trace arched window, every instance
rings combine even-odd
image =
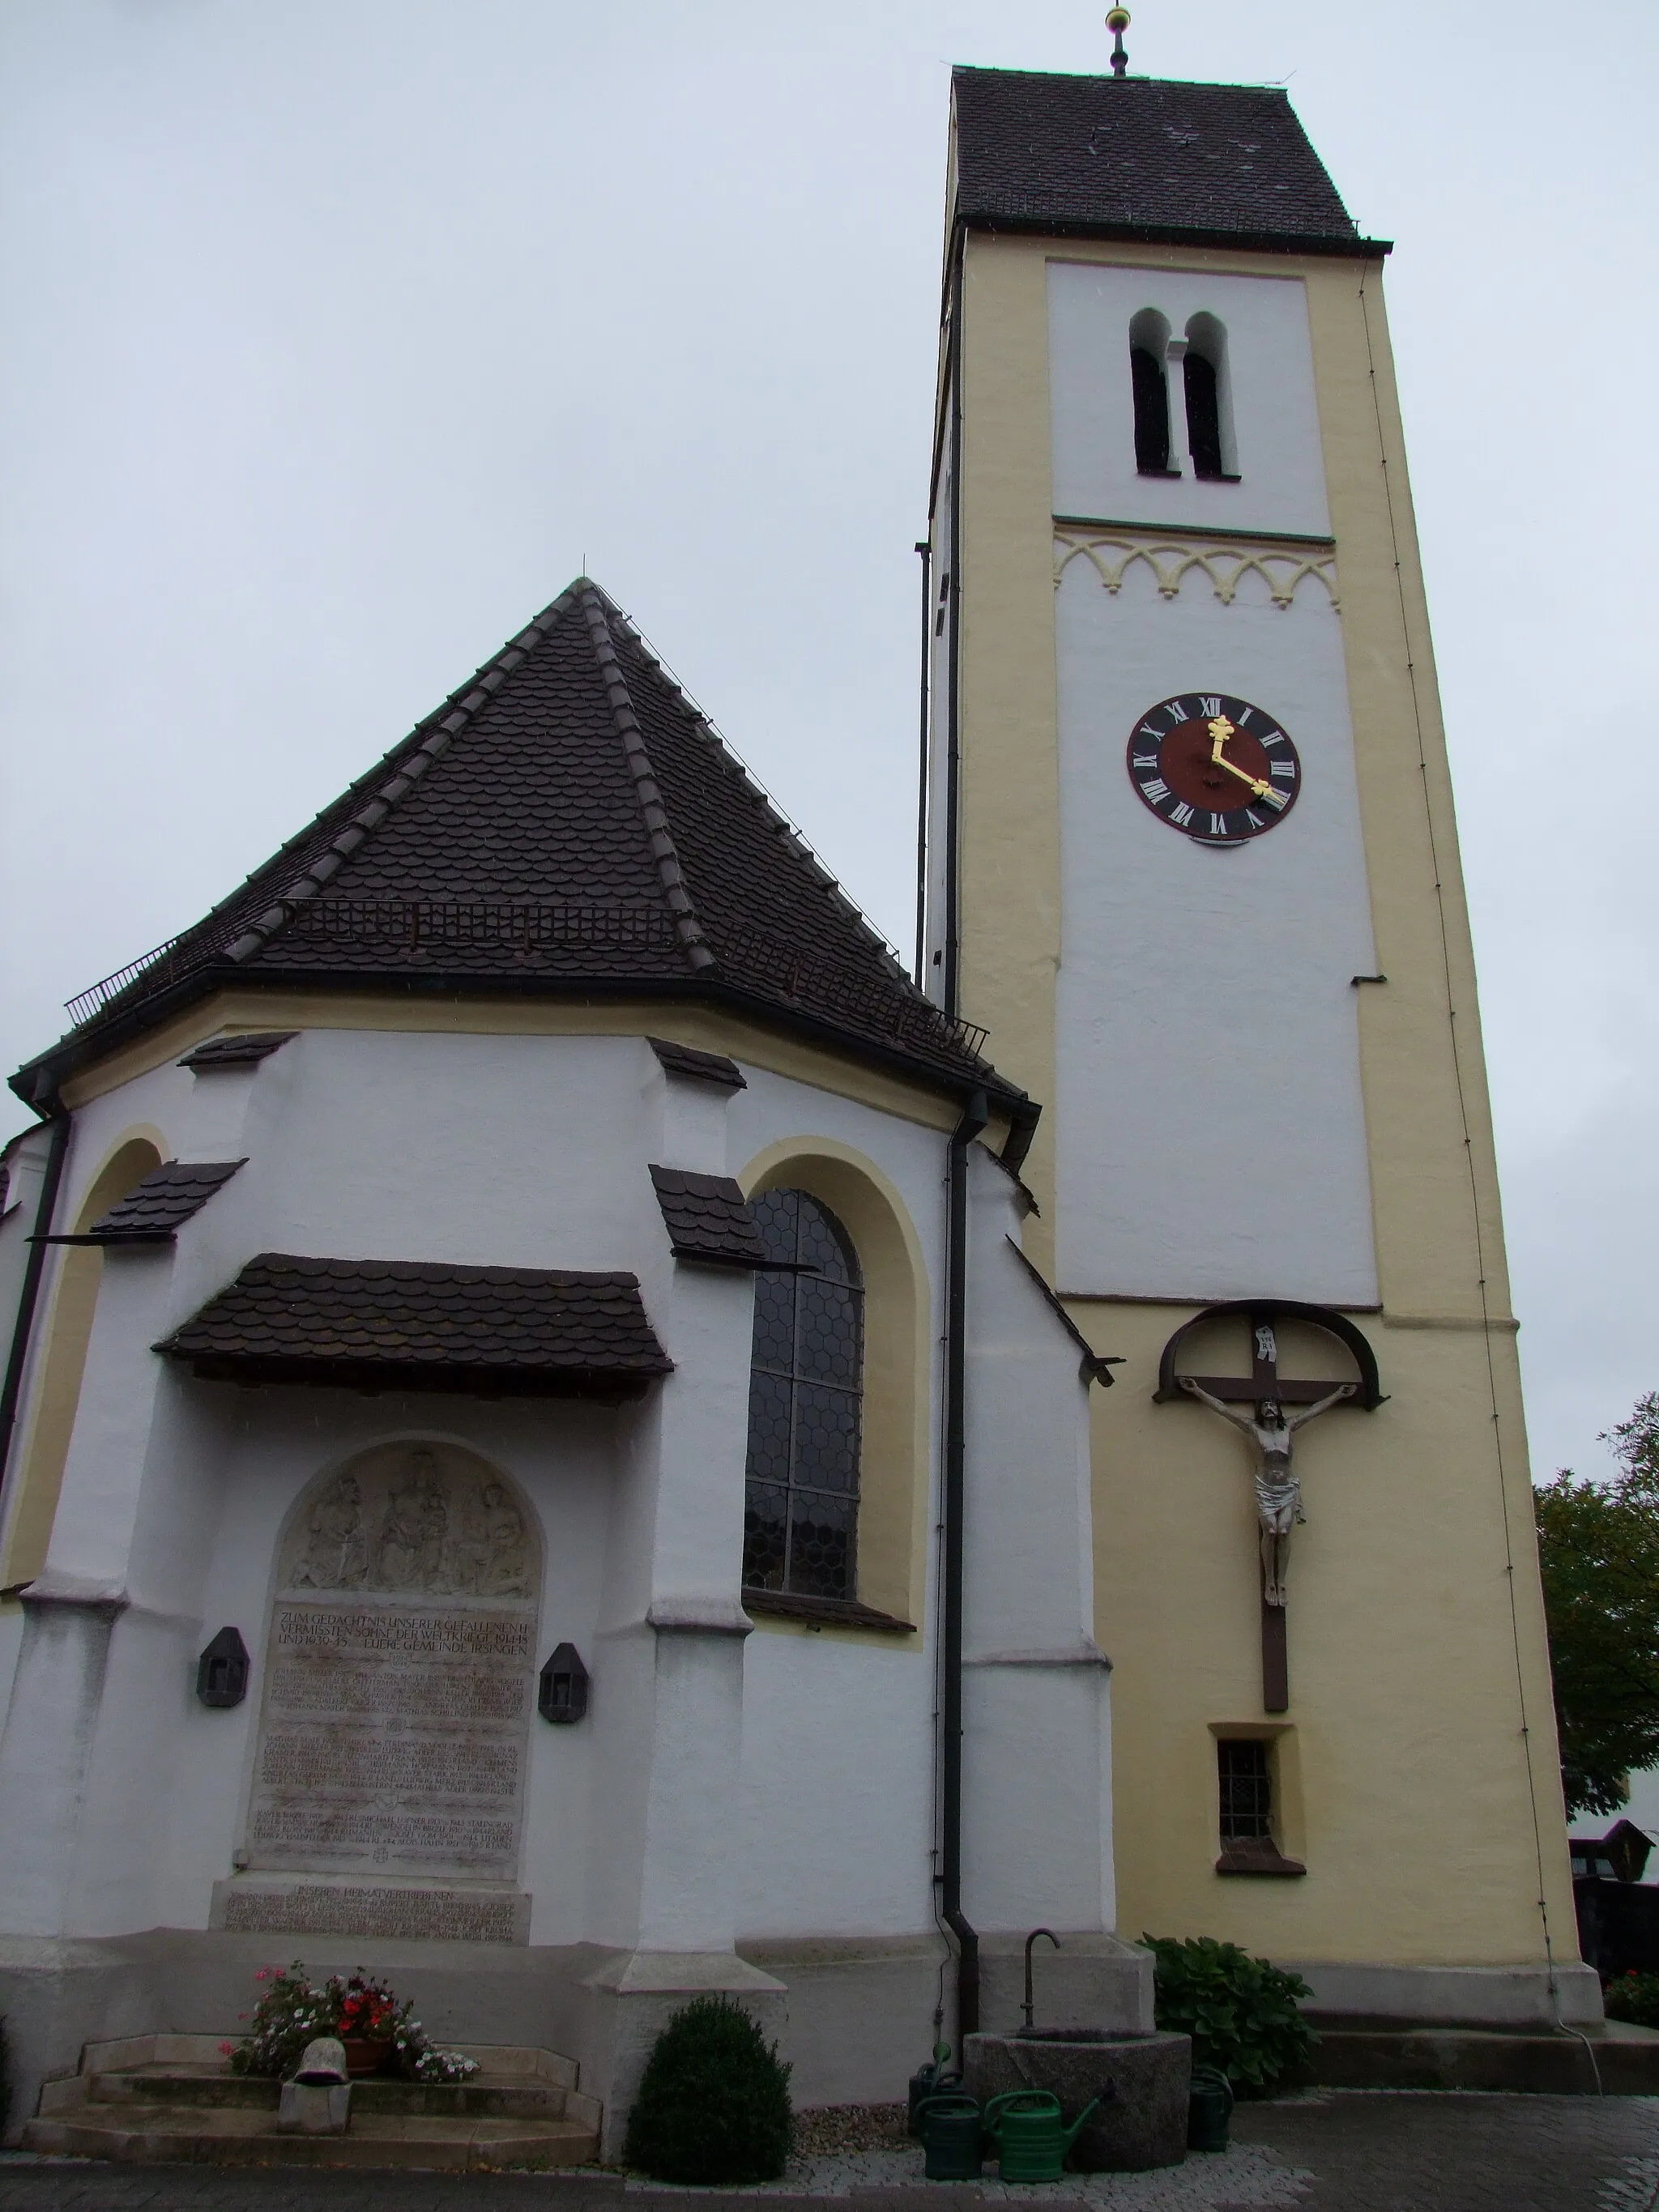
[[[750,1587],[830,1598],[854,1598],[863,1368],[863,1282],[857,1258],[846,1231],[828,1207],[803,1190],[783,1188],[760,1194],[750,1202],[769,1256],[789,1271],[756,1273],[743,1581]]]
[[[1187,344],[1183,368],[1188,447],[1198,478],[1235,480],[1224,326],[1212,314],[1200,313],[1190,318],[1186,329]]]
[[[1164,363],[1170,328],[1167,319],[1155,309],[1145,308],[1132,319],[1129,328],[1137,470],[1141,473],[1168,474],[1171,472],[1169,393]]]

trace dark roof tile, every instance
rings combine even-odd
[[[233,1282],[156,1349],[211,1379],[293,1382],[356,1388],[416,1388],[514,1395],[632,1395],[673,1369],[646,1315],[635,1274],[346,1260],[266,1253],[251,1261]]]
[[[705,1081],[734,1090],[746,1088],[746,1081],[734,1060],[723,1055],[706,1052],[653,1036],[646,1039],[667,1075]]]
[[[653,1166],[649,1169],[676,1258],[738,1267],[766,1267],[768,1259],[759,1231],[738,1183],[732,1178]]]
[[[259,1062],[294,1038],[296,1031],[237,1034],[218,1036],[197,1046],[177,1063],[179,1066],[197,1070],[237,1066]]]
[[[1011,1103],[1022,1097],[977,1055],[978,1036],[950,1021],[926,997],[603,592],[580,579],[486,670],[192,929],[70,1004],[81,1028],[66,1066],[124,1018],[143,1020],[173,993],[227,981],[441,982],[447,988],[603,992],[607,988],[723,997],[944,1080],[954,1090],[975,1083]]]
[[[1270,88],[958,68],[953,74],[957,142],[956,212],[969,225],[1173,241],[1182,239],[1346,254],[1387,250],[1360,236],[1284,91]]]
[[[85,1232],[88,1240],[104,1243],[166,1239],[191,1218],[246,1163],[243,1160],[218,1163],[167,1162],[151,1172]]]

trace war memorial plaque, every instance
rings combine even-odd
[[[279,1563],[244,1862],[248,1869],[513,1883],[518,1875],[528,1733],[534,1686],[540,1548],[526,1509],[488,1464],[453,1447],[400,1445],[372,1451],[313,1488],[292,1519]]]

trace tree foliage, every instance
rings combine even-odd
[[[1649,1393],[1603,1440],[1613,1445],[1620,1472],[1606,1483],[1582,1480],[1565,1468],[1535,1492],[1536,1513],[1567,1812],[1613,1814],[1626,1802],[1627,1773],[1659,1764],[1659,1393]]]

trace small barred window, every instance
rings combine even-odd
[[[860,1270],[850,1240],[833,1212],[804,1191],[779,1188],[750,1201],[769,1257],[788,1266],[790,1272],[756,1272],[743,1580],[748,1587],[830,1598],[854,1597],[861,1417],[864,1295]]]
[[[1224,1844],[1246,1840],[1271,1840],[1272,1802],[1268,1747],[1263,1741],[1249,1739],[1222,1739],[1218,1743],[1221,1836]]]

